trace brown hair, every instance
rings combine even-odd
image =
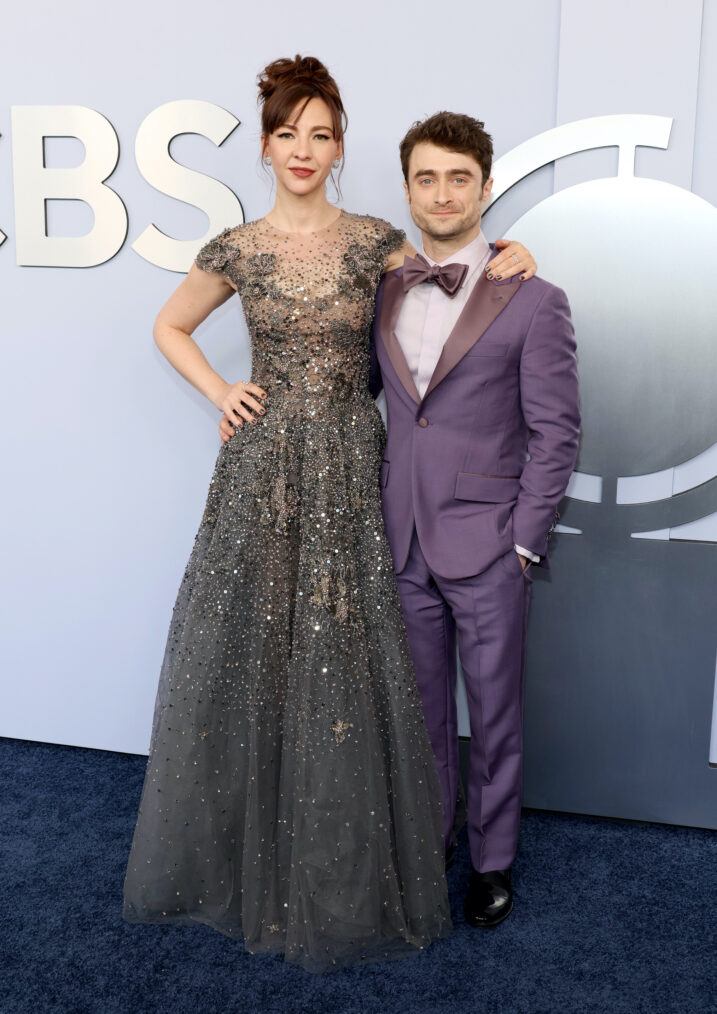
[[[483,186],[490,176],[493,151],[492,138],[484,129],[484,123],[467,115],[441,111],[424,120],[415,122],[400,143],[400,157],[404,178],[408,182],[408,167],[411,154],[417,143],[430,143],[447,150],[470,155],[481,165]]]
[[[267,65],[258,77],[259,97],[261,112],[262,131],[265,136],[271,134],[281,125],[288,122],[297,105],[304,99],[302,110],[311,98],[321,98],[330,109],[334,139],[338,142],[343,140],[347,119],[337,84],[325,66],[315,57],[296,55],[295,59],[281,58]]]

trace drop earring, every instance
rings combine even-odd
[[[265,166],[269,167],[272,165],[272,161],[271,156],[266,156],[263,158],[263,162]]]
[[[334,169],[338,169],[340,167],[341,163],[339,159],[338,158],[333,161],[333,167]]]

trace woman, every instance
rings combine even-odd
[[[440,790],[411,667],[381,516],[378,479],[383,443],[383,423],[368,390],[369,336],[375,291],[383,272],[399,265],[411,249],[400,232],[381,220],[339,211],[327,202],[324,183],[343,156],[344,111],[336,84],[318,59],[299,58],[271,63],[260,78],[263,156],[276,175],[276,204],[265,218],[226,231],[202,249],[195,265],[159,314],[155,327],[156,343],[174,366],[237,425],[237,434],[220,450],[201,525],[176,603],[158,693],[146,779],[125,884],[125,918],[133,922],[202,922],[244,941],[252,952],[274,951],[312,971],[417,951],[450,931],[440,812]],[[230,385],[211,370],[190,333],[236,290],[240,295],[251,337],[254,382]]]

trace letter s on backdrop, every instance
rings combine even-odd
[[[237,224],[244,221],[243,210],[238,198],[224,183],[175,163],[168,150],[173,138],[183,133],[196,133],[207,137],[219,147],[240,123],[229,111],[211,103],[197,100],[177,100],[165,104],[152,111],[141,124],[136,135],[135,156],[140,172],[153,187],[171,197],[200,208],[209,217],[210,225],[205,236],[194,240],[177,240],[166,235],[153,225],[148,226],[132,245],[133,249],[149,262],[172,271],[186,272],[203,244],[228,224]]]

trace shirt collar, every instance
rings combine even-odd
[[[449,263],[467,264],[468,270],[463,285],[479,270],[483,268],[490,258],[490,246],[481,230],[476,238],[458,251],[446,258],[441,262],[436,262],[422,249],[423,255],[431,265],[443,265]]]

